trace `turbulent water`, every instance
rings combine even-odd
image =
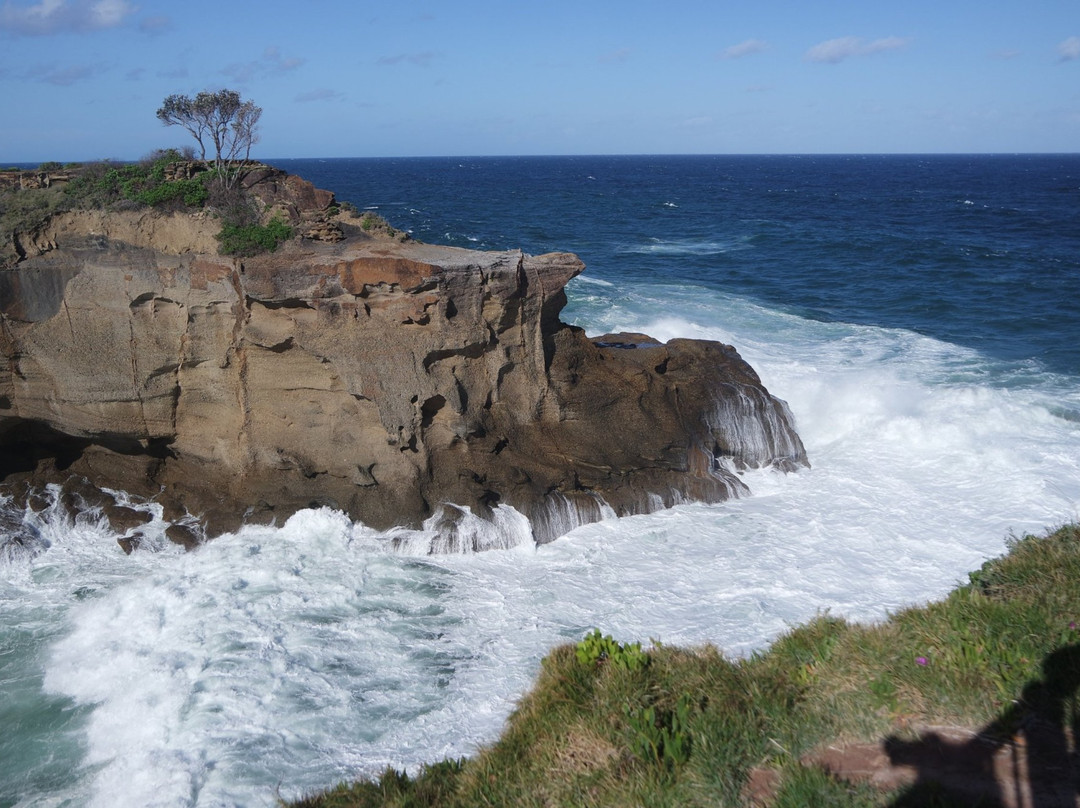
[[[355,775],[465,754],[495,739],[516,698],[527,688],[545,651],[596,626],[620,638],[690,644],[710,642],[733,654],[746,653],[821,610],[863,621],[942,594],[1016,533],[1043,530],[1080,514],[1080,156],[964,157],[619,157],[276,161],[362,208],[372,208],[421,240],[479,248],[576,251],[590,268],[570,285],[566,318],[595,334],[618,330],[718,339],[735,345],[773,392],[789,402],[814,468],[794,474],[750,473],[751,497],[717,506],[686,505],[654,515],[594,523],[548,545],[460,556],[414,557],[392,551],[393,540],[328,510],[302,512],[278,528],[245,529],[186,555],[158,535],[157,551],[125,555],[95,512],[72,523],[55,513],[11,514],[39,530],[41,553],[0,556],[0,806],[259,806]]]

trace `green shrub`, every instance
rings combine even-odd
[[[210,198],[203,175],[193,179],[166,181],[165,174],[167,167],[172,163],[185,159],[175,148],[155,152],[141,162],[130,164],[99,163],[88,166],[65,187],[65,193],[80,207],[109,207],[126,201],[154,207],[203,207]]]
[[[292,238],[294,229],[275,216],[267,225],[238,225],[226,223],[216,237],[219,242],[219,253],[223,255],[234,255],[240,257],[248,257],[267,252],[273,252],[283,242]]]
[[[640,642],[628,644],[620,644],[609,635],[603,637],[599,629],[595,629],[576,645],[576,657],[581,664],[594,666],[606,662],[617,668],[632,671],[638,671],[648,663],[648,654],[642,651]]]
[[[141,203],[154,207],[161,206],[171,202],[178,202],[188,207],[202,207],[210,196],[205,184],[198,178],[187,180],[180,180],[151,185],[143,190],[135,192],[133,198]]]

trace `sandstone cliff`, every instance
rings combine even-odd
[[[67,213],[36,234],[26,258],[0,275],[0,479],[6,491],[22,492],[73,477],[159,500],[169,516],[197,515],[209,536],[249,521],[282,519],[297,509],[325,503],[377,528],[429,526],[433,550],[483,549],[500,538],[475,526],[526,515],[539,542],[606,514],[647,512],[684,500],[719,501],[743,492],[738,469],[775,465],[788,471],[807,462],[785,407],[729,345],[687,340],[659,344],[643,335],[613,335],[595,340],[559,321],[566,283],[584,269],[570,253],[530,256],[517,251],[483,253],[370,236],[353,221],[337,227],[339,242],[296,239],[274,254],[237,261],[213,252],[214,221],[187,214]],[[298,222],[333,199],[297,179],[268,174],[263,183],[278,183],[268,199]]]

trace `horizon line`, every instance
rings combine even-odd
[[[1080,155],[1080,151],[998,151],[975,152],[953,151],[925,152],[838,152],[707,152],[693,153],[671,152],[583,153],[446,154],[368,155],[306,156],[280,156],[260,158],[253,158],[265,163],[270,163],[275,160],[363,160],[458,159],[534,159],[603,158],[667,158],[720,157],[743,158],[794,157],[801,158],[824,157],[1052,157],[1068,157]],[[37,166],[45,162],[59,162],[63,164],[105,162],[135,163],[145,159],[148,155],[138,158],[107,157],[79,160],[10,160],[0,159],[0,171],[7,167]]]

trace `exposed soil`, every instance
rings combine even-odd
[[[872,784],[884,791],[900,791],[890,808],[911,808],[928,805],[970,805],[985,808],[1077,808],[1080,804],[1080,761],[1075,730],[1035,716],[1029,716],[1011,736],[953,726],[925,726],[913,741],[893,737],[872,743],[829,745],[801,758],[804,765],[821,767],[835,777],[852,782]],[[768,806],[776,795],[781,779],[774,770],[760,768],[753,771],[745,795],[755,805]]]

